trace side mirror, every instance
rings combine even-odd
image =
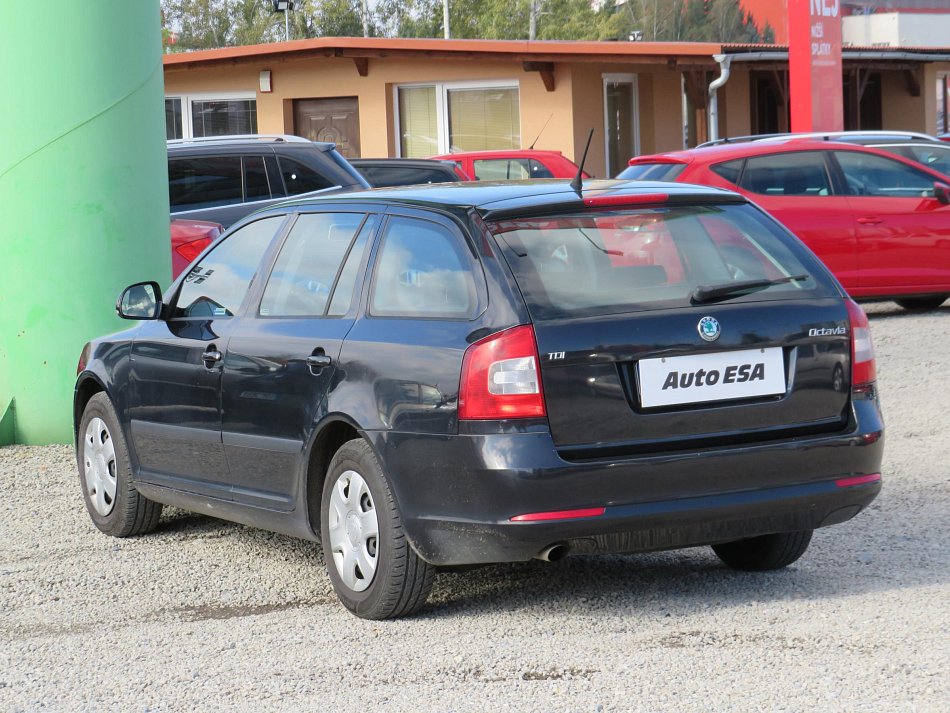
[[[159,319],[162,307],[160,286],[154,281],[132,284],[123,291],[116,304],[116,311],[119,317],[124,319],[141,320],[154,320]]]
[[[950,204],[950,185],[938,181],[934,183],[934,197],[942,204],[946,205]]]

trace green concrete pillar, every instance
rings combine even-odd
[[[71,408],[76,366],[82,345],[90,338],[130,325],[115,317],[114,304],[120,289],[133,282],[154,278],[166,286],[171,276],[166,153],[164,138],[163,81],[159,0],[43,0],[5,0],[1,1],[0,94],[4,99],[0,120],[0,424],[0,438],[30,445],[72,441]]]

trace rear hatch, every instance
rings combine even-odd
[[[850,391],[850,330],[846,306],[832,279],[812,254],[759,210],[747,204],[693,205],[680,203],[647,207],[615,206],[541,218],[511,219],[491,224],[519,284],[532,317],[538,345],[544,398],[553,438],[563,458],[576,460],[758,442],[842,430],[848,426]]]

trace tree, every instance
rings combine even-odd
[[[771,26],[764,27],[761,37],[752,19],[741,10],[738,0],[626,0],[607,0],[596,10],[585,0],[450,0],[450,28],[453,39],[528,39],[531,7],[535,7],[536,39],[559,40],[626,40],[633,31],[642,32],[644,41],[700,41],[751,42],[775,39]],[[364,19],[370,35],[394,37],[443,37],[442,0],[378,0],[363,18],[363,0],[297,0],[290,16],[292,39],[326,36],[362,36]],[[268,42],[283,39],[283,16],[272,13],[270,0],[162,0],[164,30],[177,34],[176,51]]]

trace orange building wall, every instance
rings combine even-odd
[[[276,61],[272,59],[203,66],[199,68],[169,66],[165,67],[165,95],[225,94],[229,92],[255,93],[259,133],[293,133],[293,99],[356,96],[359,102],[361,156],[368,157],[397,156],[398,149],[395,131],[394,86],[415,82],[513,80],[519,85],[522,147],[526,147],[541,133],[535,148],[559,150],[572,160],[579,160],[590,128],[596,129],[586,165],[591,175],[606,176],[603,104],[603,73],[633,73],[639,77],[640,145],[642,154],[682,148],[680,73],[659,64],[555,63],[555,91],[547,92],[538,73],[525,71],[519,61],[430,61],[419,59],[391,57],[377,60],[370,59],[368,77],[360,77],[353,61],[347,58],[314,58]],[[258,86],[260,70],[270,69],[273,93],[261,93]]]
[[[575,150],[572,109],[572,79],[570,69],[560,65],[555,68],[555,92],[547,92],[538,73],[524,71],[520,64],[511,62],[431,61],[392,58],[369,60],[369,76],[360,77],[353,60],[345,58],[313,58],[301,60],[270,61],[264,60],[233,65],[229,63],[195,69],[172,67],[165,68],[165,95],[238,92],[256,92],[258,133],[290,133],[293,129],[293,99],[357,96],[359,104],[361,155],[368,157],[396,156],[397,152],[394,124],[393,85],[417,82],[511,80],[519,85],[522,146],[527,146],[541,130],[546,120],[552,117],[535,148],[556,149],[573,159]],[[261,93],[258,88],[260,70],[271,69],[273,93]]]

